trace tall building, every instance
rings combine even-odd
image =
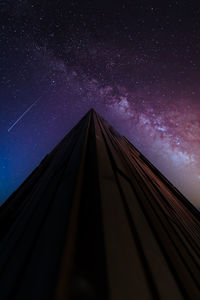
[[[106,300],[165,300],[200,299],[200,214],[168,180],[124,137],[119,135],[109,124],[91,109],[52,152],[46,156],[40,164],[19,188],[0,208],[0,300],[45,300],[84,299]]]

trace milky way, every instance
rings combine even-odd
[[[127,0],[114,7],[88,1],[83,4],[73,1],[68,5],[61,1],[53,1],[49,3],[36,1],[21,1],[9,6],[5,2],[1,7],[4,17],[1,21],[2,34],[1,39],[1,87],[0,128],[1,136],[0,163],[1,173],[0,197],[1,203],[13,191],[38,164],[42,159],[92,106],[121,133],[127,137],[185,196],[196,206],[200,206],[199,194],[200,190],[200,132],[200,76],[199,72],[200,58],[199,22],[200,10],[194,5],[187,6],[180,1],[168,2],[165,8],[145,1],[137,1],[133,4]],[[32,108],[24,115],[25,110]]]

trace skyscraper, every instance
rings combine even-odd
[[[2,300],[43,299],[54,299],[58,300],[71,299],[108,299],[112,300],[153,299],[200,299],[200,238],[199,213],[169,181],[124,137],[119,135],[109,124],[91,109],[84,117],[40,164],[19,188],[0,208],[0,296]]]

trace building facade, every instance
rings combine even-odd
[[[165,300],[200,299],[200,214],[176,188],[124,137],[119,135],[109,124],[94,111],[90,110],[83,118],[40,164],[25,181],[0,208],[0,298],[4,300],[69,299],[140,300],[161,299]]]

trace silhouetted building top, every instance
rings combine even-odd
[[[183,196],[125,137],[121,136],[96,113],[92,109],[85,116],[41,163],[18,189],[0,208],[0,300],[70,299],[139,300],[160,299],[165,300],[200,299],[200,238],[199,213]]]

